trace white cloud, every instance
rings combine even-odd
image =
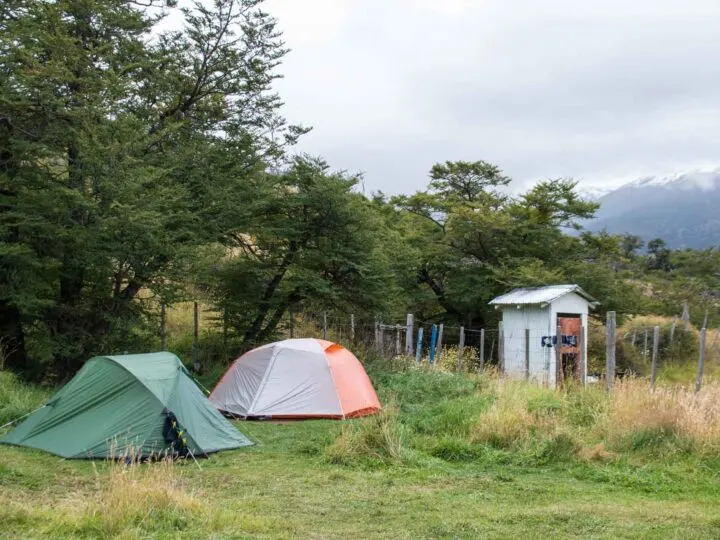
[[[635,175],[674,173],[719,163],[720,133],[720,41],[716,37],[720,21],[720,3],[715,0],[544,0],[268,0],[263,7],[277,17],[291,51],[281,69],[286,78],[277,83],[290,121],[313,125],[314,131],[302,139],[299,149],[325,157],[334,167],[365,171],[367,188],[395,192],[421,189],[432,162],[448,159],[484,159],[497,163],[520,184],[545,177],[572,176],[586,184],[620,183]]]

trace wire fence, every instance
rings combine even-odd
[[[635,375],[647,376],[654,384],[659,366],[688,365],[688,361],[697,360],[696,388],[701,388],[705,360],[720,360],[720,329],[698,330],[676,318],[670,323],[665,319],[658,325],[633,324],[632,319],[619,329],[614,329],[614,319],[606,323],[585,317],[558,320],[557,326],[547,319],[544,324],[509,325],[492,328],[477,328],[415,320],[411,314],[404,320],[387,321],[380,317],[371,318],[332,312],[310,312],[288,313],[280,322],[271,339],[247,339],[234,333],[222,316],[198,310],[194,315],[192,357],[195,366],[204,358],[232,360],[248,350],[274,340],[289,338],[317,338],[339,343],[359,353],[386,359],[419,364],[443,370],[479,372],[489,368],[496,369],[505,375],[533,380],[559,387],[572,378],[585,384],[605,379],[610,388],[615,376]],[[205,334],[222,335],[221,341],[204,339],[198,328],[198,319],[205,319]],[[163,329],[166,319],[161,316]],[[210,318],[212,330],[207,329]]]

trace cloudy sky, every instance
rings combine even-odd
[[[291,53],[285,59],[278,89],[284,99],[287,119],[315,128],[301,142],[299,150],[325,157],[333,167],[364,172],[367,191],[406,192],[424,187],[431,164],[443,160],[488,160],[499,165],[516,180],[516,188],[543,177],[575,177],[585,186],[609,186],[649,174],[668,174],[720,165],[720,0],[268,0],[264,8],[277,17]]]
[[[516,191],[544,178],[573,177],[586,189],[612,187],[648,175],[661,176],[720,167],[720,0],[266,0],[262,7],[276,17],[290,52],[279,70],[285,77],[277,83],[289,122],[311,126],[314,131],[302,138],[297,150],[325,158],[333,168],[364,173],[366,193],[379,190],[389,193],[411,192],[425,187],[431,164],[446,160],[485,160],[497,164],[513,179]],[[183,23],[175,11],[163,24],[171,27]]]

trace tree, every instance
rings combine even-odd
[[[407,226],[408,240],[415,250],[417,263],[417,284],[433,296],[413,308],[421,316],[436,316],[438,304],[445,315],[467,324],[484,325],[496,317],[487,305],[494,296],[512,287],[553,283],[565,278],[564,263],[577,255],[577,240],[563,234],[562,227],[574,227],[577,220],[591,217],[597,205],[581,200],[574,191],[575,183],[564,179],[541,182],[520,197],[511,197],[501,190],[510,182],[497,166],[480,161],[472,163],[464,162],[436,165],[431,169],[429,188],[412,196],[397,196],[391,200],[411,224]]]
[[[648,252],[648,268],[652,270],[661,270],[666,272],[671,270],[672,268],[670,261],[670,251],[666,246],[664,240],[658,238],[649,241],[647,246]]]
[[[211,8],[199,3],[184,11],[186,29],[149,37],[159,19],[144,8],[161,6],[153,0],[143,6],[132,0],[59,0],[52,2],[12,0],[0,4],[0,136],[6,144],[0,164],[2,218],[0,254],[4,270],[0,290],[3,338],[10,350],[9,367],[20,370],[30,368],[25,336],[33,332],[34,359],[50,360],[61,375],[72,372],[89,354],[127,348],[145,318],[140,291],[167,296],[183,287],[177,280],[196,248],[223,236],[225,224],[214,216],[227,216],[228,195],[282,160],[283,149],[305,130],[287,125],[279,114],[280,100],[271,90],[277,64],[285,53],[273,19],[259,9],[257,0],[217,0]],[[231,174],[222,167],[232,161]],[[206,156],[216,158],[210,168]]]
[[[340,173],[333,173],[322,160],[298,156],[285,173],[268,176],[253,192],[245,194],[246,203],[253,211],[253,219],[238,221],[236,228],[228,231],[225,244],[229,249],[221,265],[213,262],[207,272],[208,283],[218,308],[224,310],[231,325],[241,336],[245,347],[264,342],[272,336],[284,315],[290,307],[303,304],[311,308],[347,310],[350,305],[356,313],[373,313],[381,307],[393,280],[386,267],[387,261],[377,251],[377,237],[383,233],[369,200],[353,190],[359,178]]]
[[[627,233],[620,236],[622,252],[626,259],[633,259],[638,251],[644,246],[644,241],[638,236]]]

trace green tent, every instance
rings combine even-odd
[[[210,403],[191,378],[178,358],[170,352],[146,354],[94,357],[87,362],[80,371],[41,408],[1,439],[0,443],[37,448],[67,458],[92,458],[121,457],[131,453],[136,456],[148,457],[166,452],[177,440],[179,432],[187,444],[181,445],[195,456],[251,445],[250,441],[232,426]],[[171,419],[177,420],[174,430],[175,442],[168,436]]]

